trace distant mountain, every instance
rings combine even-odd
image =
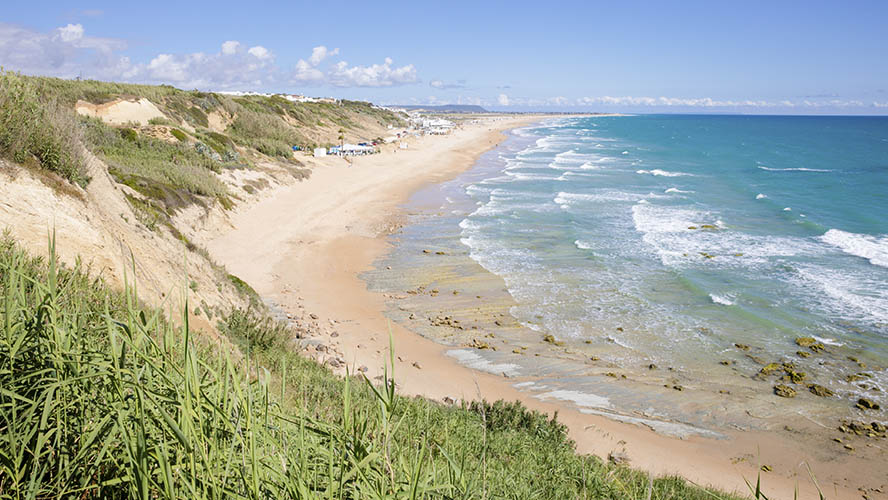
[[[464,105],[451,104],[447,105],[403,105],[391,106],[410,110],[416,110],[433,112],[456,113],[488,113],[488,111],[481,106],[473,105]]]

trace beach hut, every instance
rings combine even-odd
[[[327,156],[327,152],[326,148],[320,147],[319,148],[315,148],[313,151],[313,156],[316,157],[323,157]]]

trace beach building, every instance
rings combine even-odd
[[[421,123],[423,129],[429,130],[432,129],[451,129],[455,127],[455,123],[449,120],[443,119],[423,119]]]
[[[350,156],[365,155],[375,153],[376,151],[375,147],[365,144],[344,144],[341,148],[341,154]]]

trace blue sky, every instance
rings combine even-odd
[[[783,113],[888,114],[888,29],[888,2],[818,2],[814,1],[710,2],[344,2],[119,2],[7,2],[0,14],[0,65],[24,73],[167,84],[188,88],[290,92],[371,100],[380,103],[478,103],[493,109]]]

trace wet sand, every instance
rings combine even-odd
[[[207,243],[212,256],[277,304],[297,323],[311,333],[306,353],[339,369],[366,370],[371,377],[379,374],[388,357],[389,334],[394,342],[396,359],[395,374],[401,393],[438,399],[519,399],[531,408],[551,413],[558,410],[560,420],[567,425],[580,453],[593,453],[605,458],[614,451],[627,454],[631,465],[658,474],[679,474],[696,483],[748,494],[744,478],[754,481],[761,465],[768,465],[772,472],[761,472],[766,492],[773,498],[790,498],[798,482],[802,498],[817,497],[803,461],[809,463],[828,498],[861,498],[860,486],[888,491],[884,463],[873,461],[867,445],[880,447],[882,442],[855,444],[860,454],[840,453],[813,440],[796,438],[792,433],[812,433],[820,431],[803,422],[791,432],[721,430],[722,440],[691,435],[681,439],[656,433],[647,426],[586,413],[562,402],[535,398],[532,393],[513,386],[522,382],[494,369],[486,371],[468,369],[447,353],[452,347],[424,338],[386,316],[399,301],[409,300],[411,289],[398,293],[370,292],[361,276],[392,248],[387,238],[406,221],[401,205],[418,189],[429,184],[442,182],[471,167],[479,155],[503,141],[503,131],[541,119],[521,116],[467,125],[448,136],[412,139],[408,148],[355,159],[351,166],[339,158],[308,159],[313,172],[310,180],[276,190],[260,203],[238,210],[231,218],[232,228]],[[501,283],[483,270],[456,277],[462,284],[481,279],[483,290],[501,290],[478,299],[463,286],[439,289],[434,298],[448,296],[440,309],[455,311],[431,318],[437,322],[451,322],[470,307],[508,323],[509,297]],[[431,325],[455,330],[452,345],[465,345],[477,339],[450,324]],[[511,346],[508,339],[482,336],[478,341],[494,345]],[[441,281],[441,270],[430,264],[428,282]],[[884,493],[868,490],[868,498],[884,498]],[[396,271],[383,268],[374,272]]]

